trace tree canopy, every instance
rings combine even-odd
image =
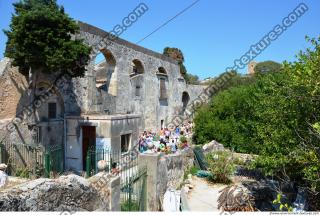
[[[280,70],[282,66],[281,64],[273,61],[263,61],[265,62],[261,62],[257,63],[255,67],[254,68],[255,73],[263,74],[265,73],[276,72],[280,71]]]
[[[13,65],[18,66],[25,75],[29,69],[33,72],[40,70],[45,73],[54,73],[58,71],[62,73],[69,73],[72,77],[77,76],[83,76],[85,71],[85,66],[89,58],[90,48],[80,40],[73,39],[73,35],[77,33],[79,28],[76,22],[66,14],[63,7],[57,5],[56,0],[22,0],[13,4],[15,11],[11,20],[10,29],[4,31],[8,38],[5,56],[13,59]],[[68,72],[72,70],[71,74]]]
[[[199,84],[199,77],[195,75],[193,75],[189,73],[184,65],[184,57],[183,53],[180,49],[176,48],[166,47],[165,49],[164,47],[163,54],[166,56],[170,57],[174,59],[178,62],[180,68],[180,72],[188,84]]]
[[[195,117],[195,130],[194,139],[197,144],[204,144],[214,139],[238,152],[258,154],[258,158],[253,166],[262,170],[265,174],[280,177],[289,176],[291,180],[314,191],[320,191],[320,132],[320,108],[320,39],[308,39],[313,47],[299,53],[297,61],[290,63],[285,62],[281,67],[265,74],[255,76],[249,82],[232,85],[222,91],[215,96],[209,104],[200,108]]]

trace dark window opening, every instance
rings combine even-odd
[[[162,67],[159,67],[158,70],[158,72],[163,74],[167,74],[166,70]]]
[[[57,107],[56,103],[48,103],[48,117],[49,119],[53,119],[57,118]]]
[[[167,95],[165,83],[165,79],[160,79],[160,99],[167,99]]]
[[[140,96],[140,91],[141,87],[137,85],[136,87],[135,94],[136,96]]]
[[[183,92],[182,97],[182,102],[184,111],[186,109],[190,99],[189,94],[187,92]]]
[[[128,152],[130,144],[131,136],[131,134],[124,134],[126,135],[121,135],[121,152],[123,153]]]
[[[133,74],[138,74],[138,68],[135,66],[133,66]]]

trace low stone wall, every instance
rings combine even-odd
[[[185,170],[189,168],[193,164],[194,158],[192,149],[189,150],[178,152],[174,154],[167,155],[155,153],[153,154],[139,154],[139,166],[147,166],[147,211],[156,211],[160,210],[164,194],[169,187],[174,188],[178,188],[183,181],[184,174]]]
[[[194,155],[192,149],[188,149],[190,150],[183,151],[175,154],[166,155],[164,156],[166,161],[167,173],[168,180],[167,185],[168,187],[177,188],[178,188],[183,181],[184,174],[186,170],[192,166],[194,161]]]
[[[119,177],[110,177],[106,174],[101,174],[92,177],[88,180],[82,177],[75,175],[62,176],[56,179],[41,178],[36,180],[26,182],[0,191],[0,211],[98,211],[120,210],[119,202],[120,198],[120,181]]]

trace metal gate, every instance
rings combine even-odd
[[[132,172],[131,175],[124,177],[120,177],[122,178],[121,183],[121,190],[120,197],[121,207],[121,211],[146,211],[146,193],[147,173],[146,168],[141,168],[143,169],[139,169],[136,173]]]
[[[47,147],[46,152],[44,158],[44,165],[45,169],[44,173],[45,177],[56,177],[64,171],[64,148],[62,144],[55,144],[57,145],[52,145]]]
[[[115,173],[119,174],[121,183],[120,199],[121,211],[146,211],[146,195],[147,173],[147,168],[138,165],[138,158],[139,152],[133,149],[127,152],[124,152],[120,150],[100,149],[95,147],[91,147],[87,152],[86,163],[86,172],[87,178],[97,173],[98,171],[97,165],[98,161],[102,160],[106,161],[107,165],[105,171],[111,173]]]

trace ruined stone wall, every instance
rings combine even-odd
[[[184,174],[187,169],[193,165],[194,157],[194,153],[193,155],[192,149],[184,151],[183,151],[179,153],[167,155],[165,157],[167,169],[167,175],[168,179],[167,186],[170,187],[174,188],[178,188],[179,186],[183,181]]]
[[[0,211],[69,211],[67,213],[79,211],[120,211],[120,177],[110,177],[106,174],[100,173],[88,179],[75,175],[62,176],[56,179],[48,179],[42,178],[35,180],[26,182],[16,186],[5,189],[0,191]]]
[[[28,85],[25,77],[19,73],[18,68],[12,66],[10,60],[7,58],[5,58],[0,61],[0,120],[11,119],[15,117],[17,108],[21,102],[20,100],[22,96],[26,90]],[[22,102],[23,103],[26,101]]]
[[[111,110],[115,113],[129,113],[142,114],[145,128],[154,130],[159,129],[161,120],[163,120],[165,125],[169,122],[172,117],[180,112],[182,108],[182,92],[189,92],[191,102],[199,93],[200,87],[187,86],[183,78],[180,73],[180,69],[177,63],[172,59],[152,51],[128,42],[118,38],[112,41],[107,38],[108,33],[93,26],[79,22],[81,30],[77,37],[82,38],[89,46],[94,46],[103,40],[105,41],[104,45],[99,47],[104,53],[107,52],[115,61],[115,67],[111,75],[110,79],[116,81],[114,93],[116,92],[112,101],[113,104],[109,104]],[[102,105],[95,99],[97,94],[96,85],[95,56],[93,56],[88,67],[86,76],[88,80],[89,100],[91,100],[87,112],[99,112],[103,111]],[[142,63],[143,73],[136,76],[131,76],[132,68],[132,63],[135,59]],[[167,101],[160,101],[160,79],[165,78],[166,91],[168,96]],[[135,96],[136,84],[137,80],[141,85],[141,92],[140,96]],[[159,74],[159,67],[163,67],[167,74]]]
[[[164,195],[168,188],[178,189],[183,181],[184,174],[187,169],[193,165],[194,159],[194,155],[192,149],[188,150],[179,152],[174,154],[166,155],[157,153],[149,154],[139,154],[139,165],[142,167],[147,167],[147,209],[150,211],[156,211],[160,208],[160,203],[163,199]]]

